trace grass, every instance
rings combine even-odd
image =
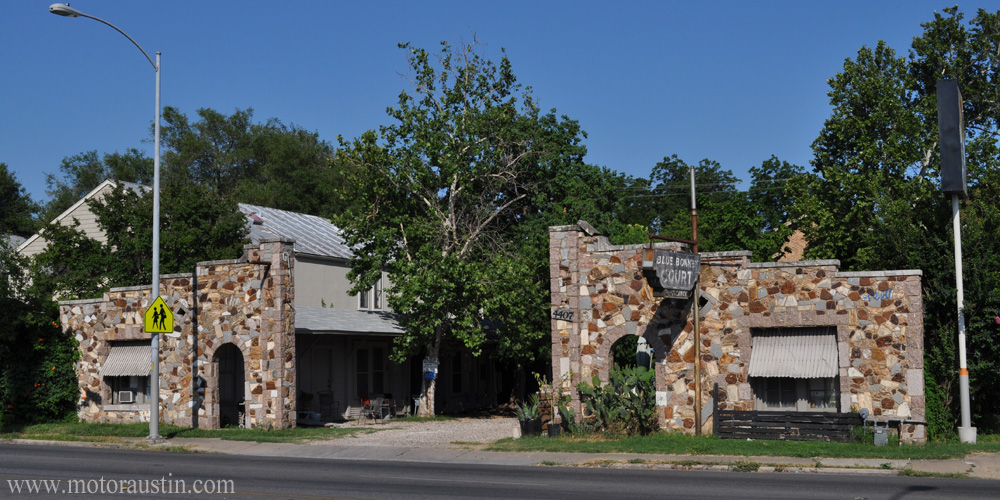
[[[0,439],[31,439],[65,441],[111,442],[131,441],[135,438],[143,438],[149,435],[149,423],[113,424],[71,422],[51,423],[3,427],[0,431]],[[262,443],[297,443],[313,440],[330,439],[352,435],[358,432],[375,432],[371,430],[355,428],[302,428],[269,430],[232,428],[218,429],[195,429],[162,424],[159,429],[162,436],[166,438],[219,438],[224,440],[251,441]]]
[[[519,439],[505,438],[487,447],[486,451],[505,451],[509,452],[536,451],[594,453],[637,453],[683,455],[772,456],[811,458],[819,457],[829,458],[913,459],[946,459],[963,457],[970,453],[981,452],[1000,452],[1000,440],[993,436],[979,440],[975,446],[956,442],[932,442],[925,445],[884,446],[877,447],[869,443],[836,443],[813,441],[768,441],[762,440],[746,441],[721,439],[711,436],[694,437],[678,433],[657,433],[647,436],[633,436],[611,437],[595,435],[581,436],[563,436],[555,438],[525,436]]]

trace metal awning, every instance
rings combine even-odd
[[[339,309],[320,307],[298,306],[295,310],[295,326],[297,334],[350,335],[367,335],[398,336],[404,333],[397,316],[389,312]]]
[[[151,372],[152,356],[150,341],[123,341],[112,343],[110,351],[100,370],[101,376],[149,376]]]
[[[748,376],[753,377],[825,378],[837,376],[839,372],[838,351],[835,330],[827,327],[794,328],[767,330],[759,333],[752,332],[752,349]]]

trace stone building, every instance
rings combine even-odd
[[[175,425],[214,428],[241,421],[255,427],[293,427],[296,416],[294,307],[292,241],[275,239],[247,246],[243,258],[199,263],[194,273],[161,276],[160,295],[174,314],[174,333],[162,334],[160,345],[160,384],[161,420]],[[81,358],[76,368],[82,388],[78,414],[83,421],[123,422],[148,421],[150,413],[149,396],[151,361],[150,335],[143,332],[143,314],[150,301],[149,286],[114,288],[102,298],[61,302],[61,324],[80,341]]]
[[[701,269],[695,293],[700,306],[701,359],[695,360],[692,299],[661,298],[652,269],[653,247],[646,245],[614,246],[582,220],[575,225],[550,227],[550,270],[552,301],[552,378],[572,395],[572,405],[581,410],[576,385],[597,376],[605,382],[613,362],[612,346],[626,335],[641,335],[653,349],[656,374],[656,398],[659,422],[663,429],[693,433],[699,424],[703,432],[712,432],[713,386],[718,383],[720,409],[845,412],[867,408],[876,419],[924,420],[923,316],[920,270],[841,272],[837,260],[766,263],[750,263],[751,252],[701,253]],[[911,424],[902,426],[903,441],[924,442],[925,427]],[[694,362],[701,363],[701,394],[695,394]],[[655,248],[679,250],[679,244],[655,244]],[[702,405],[701,422],[695,422],[695,404]]]

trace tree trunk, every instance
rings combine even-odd
[[[425,373],[422,369],[421,373],[422,379],[420,402],[418,416],[430,417],[435,416],[435,398],[437,378],[437,373],[434,378],[429,380],[424,377]],[[426,359],[435,361],[439,360],[440,342],[441,333],[439,328],[434,342],[428,345]]]

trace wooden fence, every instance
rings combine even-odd
[[[713,423],[714,435],[724,438],[733,439],[798,440],[816,440],[845,442],[851,440],[851,430],[853,426],[862,425],[863,422],[859,414],[853,413],[777,411],[745,411],[719,410],[718,385],[715,384],[715,407],[713,411]]]

